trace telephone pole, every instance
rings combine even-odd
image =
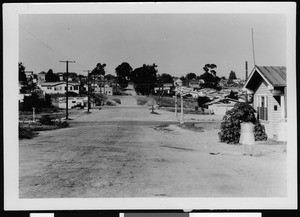
[[[71,63],[75,63],[75,61],[71,61],[68,60],[64,61],[58,61],[61,62],[65,62],[66,64],[66,120],[70,120],[68,117],[68,75],[69,77],[68,70],[68,64]]]
[[[87,82],[88,88],[87,94],[88,92],[87,96],[88,94],[88,102],[87,109],[87,113],[90,113],[90,74],[89,74],[91,70],[83,70],[84,72],[88,72]]]

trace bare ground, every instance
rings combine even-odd
[[[93,109],[91,114],[74,116],[70,128],[42,132],[38,137],[31,140],[21,140],[19,147],[20,167],[19,192],[20,198],[26,198],[101,197],[251,197],[286,196],[286,154],[279,144],[257,144],[254,148],[255,156],[244,156],[244,147],[219,143],[217,134],[221,117],[216,116],[186,115],[185,121],[199,121],[200,131],[180,128],[174,114],[166,111],[156,110],[156,114],[151,114],[149,109],[145,106],[137,106],[133,97],[121,97],[122,105],[114,107],[105,107],[101,110]]]

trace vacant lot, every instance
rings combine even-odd
[[[253,157],[243,155],[243,147],[218,143],[218,127],[221,117],[216,116],[186,115],[185,120],[199,123],[192,129],[187,129],[180,127],[174,114],[166,111],[156,110],[156,114],[151,114],[148,106],[137,106],[133,97],[121,97],[121,105],[100,109],[93,109],[91,114],[73,118],[70,128],[42,132],[38,137],[31,140],[21,140],[19,146],[20,168],[20,197],[26,198],[97,197],[241,197],[286,196],[286,155],[279,145],[265,145],[261,144],[256,147],[257,155]]]

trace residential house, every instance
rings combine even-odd
[[[134,87],[134,83],[130,82],[129,82],[127,87],[125,89],[125,93],[129,95],[135,96],[136,94],[135,88]]]
[[[162,87],[155,87],[154,89],[154,93],[161,93],[163,90],[163,94],[171,94],[174,88],[173,83],[164,83]]]
[[[87,102],[88,98],[86,97],[68,97],[68,109],[71,109],[78,106],[83,107],[87,105]],[[66,108],[66,97],[58,97],[54,99],[52,103],[55,107],[56,106],[60,108]]]
[[[43,94],[65,94],[66,90],[66,82],[45,82],[43,83],[38,85],[40,89],[45,93]],[[79,83],[75,82],[69,82],[68,85],[68,91],[70,92],[74,92],[78,94],[79,94]]]
[[[42,71],[43,72],[38,73],[37,78],[37,83],[41,84],[42,83],[46,82],[46,77],[45,79],[46,75],[46,72]]]
[[[286,67],[280,66],[255,66],[246,82],[244,86],[248,93],[253,93],[253,106],[257,112],[257,116],[259,120],[265,127],[268,138],[282,141],[286,141],[286,120],[287,116],[286,95]]]
[[[68,75],[68,81],[78,81],[79,79],[77,73],[73,72],[69,72]],[[57,72],[59,73],[55,73],[59,76],[59,80],[61,81],[65,81],[66,79],[66,72]]]
[[[197,79],[193,79],[189,81],[188,86],[192,88],[194,89],[192,90],[196,90],[200,89],[200,81]]]

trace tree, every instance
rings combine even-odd
[[[162,85],[168,83],[172,83],[173,85],[173,78],[170,74],[164,73],[162,74],[157,76],[158,85]]]
[[[20,106],[20,110],[25,111],[32,111],[33,106],[34,107],[38,110],[38,109],[47,107],[51,107],[51,99],[50,95],[46,94],[45,93],[45,98],[41,98],[38,94],[38,93],[33,92],[30,96],[24,96],[24,99]]]
[[[189,73],[186,75],[186,79],[191,80],[196,78],[196,74],[194,73]]]
[[[135,69],[132,73],[130,77],[131,77],[131,80],[134,84],[135,91],[139,94],[144,95],[148,95],[153,92],[154,89],[157,82],[157,68],[156,70],[157,65],[153,64],[154,65],[148,65],[144,64],[143,66]]]
[[[109,81],[112,81],[116,79],[116,76],[110,74],[106,74],[108,75],[105,75],[105,79]]]
[[[56,74],[54,74],[52,69],[49,69],[45,76],[46,83],[47,82],[55,82],[60,81],[59,76]]]
[[[25,72],[25,67],[22,62],[19,62],[18,65],[18,71],[19,77],[18,79],[20,83],[21,81],[21,84],[25,85],[27,84],[27,80]]]
[[[101,76],[103,76],[104,77],[106,72],[105,71],[106,64],[105,63],[101,64],[102,63],[97,63],[96,67],[91,71],[90,76],[93,77],[94,82],[95,84],[96,80],[101,81]]]
[[[185,86],[187,85],[187,80],[185,76],[181,76],[179,79],[182,81],[182,85]]]
[[[106,64],[105,63],[101,64],[102,63],[97,63],[96,67],[91,71],[90,75],[95,76],[100,76],[100,75],[104,76],[106,72],[105,71]]]
[[[157,85],[159,88],[159,92],[160,90],[161,96],[164,92],[164,84],[171,83],[173,87],[173,78],[170,74],[164,73],[162,75],[158,75],[157,78]]]
[[[202,87],[209,88],[220,89],[218,82],[220,81],[220,79],[216,74],[215,68],[217,68],[218,67],[214,64],[206,64],[203,68],[204,72],[205,71],[201,76],[200,74],[199,79],[201,79],[206,83],[202,84]]]
[[[229,80],[237,79],[236,75],[234,71],[231,71],[229,75]]]
[[[129,83],[132,72],[132,67],[127,62],[123,62],[123,63],[116,67],[115,71],[117,78],[117,82],[121,88],[126,88],[128,85],[128,81]]]

